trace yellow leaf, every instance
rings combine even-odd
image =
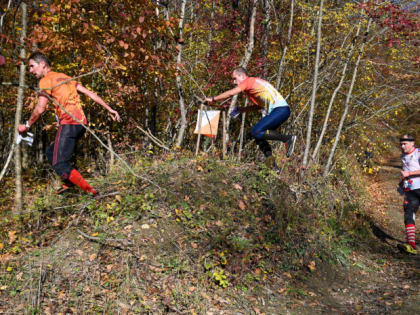
[[[119,203],[122,203],[122,200],[121,195],[116,195],[115,198]]]
[[[108,216],[107,219],[107,223],[109,223],[115,220],[114,219],[112,216]]]
[[[308,269],[309,268],[311,272],[315,271],[316,267],[315,269],[315,261],[311,261],[308,265]]]

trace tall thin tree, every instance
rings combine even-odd
[[[312,90],[311,103],[309,112],[308,116],[308,123],[306,137],[306,142],[303,160],[303,166],[306,167],[308,162],[309,153],[311,141],[312,129],[313,120],[315,105],[316,96],[317,90],[318,76],[320,53],[321,48],[322,32],[322,24],[323,8],[323,4],[324,0],[320,0],[320,4],[318,17],[317,38],[316,54],[314,68],[313,86]]]
[[[352,94],[353,89],[356,79],[359,68],[360,61],[363,54],[366,42],[366,37],[369,32],[372,19],[369,19],[366,32],[361,46],[358,55],[354,68],[352,78],[346,98],[344,106],[344,110],[340,120],[332,148],[331,149],[323,174],[323,177],[327,177],[329,173],[334,155],[339,141],[345,120],[349,111],[350,105],[350,101]]]
[[[26,72],[26,68],[25,61],[26,55],[25,42],[27,26],[27,6],[25,2],[22,2],[20,6],[21,8],[21,23],[20,46],[20,55],[19,84],[17,96],[16,112],[15,117],[15,122],[14,143],[16,143],[18,134],[17,129],[21,121],[24,96],[25,76]],[[17,215],[22,212],[23,204],[22,169],[22,165],[20,145],[15,146],[14,159],[15,163],[16,183],[15,201],[14,214]]]
[[[186,120],[187,111],[185,106],[185,102],[183,88],[181,72],[181,67],[183,47],[183,34],[186,4],[187,0],[182,0],[180,17],[178,29],[179,29],[179,42],[177,46],[178,48],[178,53],[176,61],[177,62],[176,67],[176,83],[178,94],[180,113],[181,117],[180,118],[181,122],[177,137],[176,145],[181,146],[184,136],[187,125],[187,118]]]

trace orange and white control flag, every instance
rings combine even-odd
[[[203,111],[205,110],[201,111],[201,127],[200,129],[199,122],[200,122],[199,115],[200,111],[198,111],[197,118],[197,122],[196,127],[194,133],[197,134],[201,133],[199,134],[206,136],[211,137],[215,139],[217,135],[218,127],[220,116],[220,111],[218,110]]]

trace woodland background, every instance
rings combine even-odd
[[[402,199],[395,190],[400,174],[398,135],[408,132],[420,139],[420,108],[419,3],[414,1],[188,0],[56,0],[34,1],[0,0],[0,313],[39,314],[218,314],[414,314],[420,307],[420,261],[399,252],[396,245],[404,242]],[[37,82],[27,71],[27,56],[38,49],[51,58],[53,70],[67,73],[106,100],[122,116],[122,123],[112,122],[100,106],[82,98],[91,131],[81,140],[76,166],[101,195],[95,200],[76,189],[63,196],[54,194],[59,183],[43,152],[54,138],[56,127],[53,104],[31,131],[35,134],[34,146],[15,145],[17,124],[26,121],[37,101]],[[214,141],[202,136],[199,148],[193,132],[203,97],[213,96],[233,87],[231,71],[238,66],[246,67],[250,75],[268,79],[289,102],[292,114],[281,130],[299,135],[294,155],[287,159],[283,145],[274,144],[274,154],[281,169],[278,174],[267,168],[254,142],[246,140],[246,133],[262,115],[254,112],[230,121],[228,113],[236,104],[246,105],[244,94],[223,103],[225,118]]]
[[[40,50],[51,58],[54,70],[76,77],[89,88],[95,91],[122,114],[122,124],[112,123],[98,107],[85,100],[84,108],[93,131],[119,152],[169,148],[194,150],[196,136],[192,133],[201,99],[232,88],[231,71],[239,65],[246,67],[250,75],[262,77],[274,84],[291,105],[292,115],[283,128],[298,135],[298,147],[294,159],[304,168],[311,166],[324,176],[346,164],[346,156],[350,154],[363,158],[367,151],[378,151],[390,145],[388,134],[406,131],[419,134],[419,5],[413,1],[305,1],[249,0],[151,1],[73,0],[28,1],[2,0],[0,26],[1,53],[5,58],[1,70],[2,86],[0,92],[1,115],[0,166],[4,171],[11,149],[15,150],[14,159],[16,178],[20,177],[20,164],[26,169],[33,169],[46,162],[43,153],[55,132],[53,110],[49,111],[34,128],[35,142],[33,147],[12,146],[17,123],[27,119],[37,99],[36,93],[29,88],[38,86],[36,80],[25,72],[25,59],[33,51]],[[227,157],[253,157],[257,152],[254,145],[242,149],[241,130],[246,130],[259,119],[259,114],[252,114],[232,122],[227,114],[225,139],[219,136],[214,145],[204,140],[205,149]],[[109,156],[92,137],[87,145],[82,146],[85,158],[95,160],[97,168],[106,169]],[[227,112],[238,102],[245,103],[243,95],[224,104]],[[138,127],[156,137],[160,146],[150,140]],[[21,194],[17,180],[17,195]]]

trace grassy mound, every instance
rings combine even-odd
[[[263,166],[216,160],[203,156],[196,158],[179,153],[155,157],[138,156],[132,166],[143,180],[118,170],[104,178],[99,176],[89,180],[101,191],[101,198],[94,200],[76,190],[64,196],[56,196],[52,189],[43,188],[42,193],[31,197],[27,213],[18,219],[4,218],[1,222],[1,239],[0,310],[5,312],[78,313],[151,313],[230,314],[234,312],[279,314],[302,306],[302,298],[315,300],[312,294],[298,284],[325,262],[345,265],[349,259],[356,239],[367,231],[353,219],[352,224],[344,224],[346,218],[356,218],[358,206],[342,188],[336,190],[324,183],[314,181],[298,182],[293,166],[283,162],[284,171],[280,177]]]

